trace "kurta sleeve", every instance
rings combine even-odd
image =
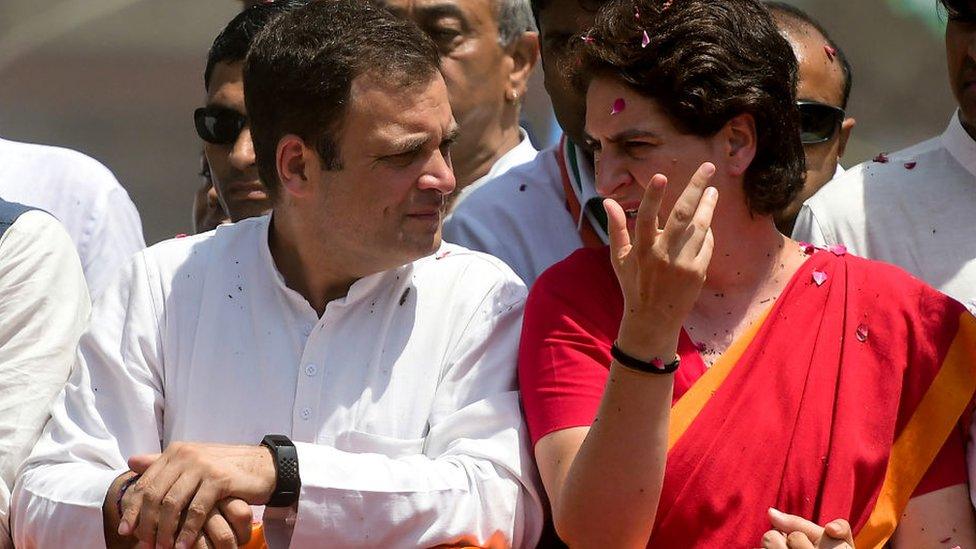
[[[102,508],[107,491],[114,479],[129,469],[123,456],[160,452],[162,405],[162,364],[157,303],[162,303],[151,282],[144,255],[140,253],[129,261],[93,308],[91,326],[81,339],[77,360],[66,386],[54,402],[52,416],[33,451],[23,467],[14,490],[12,504],[12,529],[16,547],[105,547]]]
[[[516,352],[524,299],[524,287],[513,278],[493,288],[474,312],[449,356],[440,376],[429,420],[429,430],[420,451],[404,450],[399,457],[394,449],[380,453],[353,453],[322,445],[297,443],[302,486],[291,544],[295,547],[315,546],[328,539],[332,546],[426,547],[444,544],[501,547],[532,547],[537,543],[544,519],[533,462],[529,454],[516,385]]]
[[[90,300],[78,256],[70,236],[52,216],[40,211],[32,211],[21,215],[0,240],[0,547],[9,547],[11,542],[8,528],[9,502],[17,469],[28,455],[47,421],[51,404],[65,384],[74,360],[79,338],[87,325],[90,309]]]

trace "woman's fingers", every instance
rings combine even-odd
[[[603,204],[608,216],[608,233],[611,256],[614,261],[614,267],[616,268],[620,261],[626,257],[631,248],[631,240],[627,228],[625,211],[614,199],[604,199]]]
[[[715,171],[715,166],[707,162],[701,165],[692,177],[676,202],[664,227],[664,237],[668,248],[673,250],[675,246],[684,240],[685,231],[694,218],[702,197]]]
[[[707,236],[711,230],[711,224],[717,204],[718,198],[718,191],[713,187],[708,187],[703,194],[691,223],[685,231],[689,234],[688,239],[679,249],[679,255],[686,257],[690,259],[699,256]]]
[[[762,549],[788,549],[786,536],[782,533],[776,530],[770,530],[765,533],[762,538]]]
[[[654,243],[658,234],[658,216],[665,189],[668,182],[667,177],[661,174],[655,174],[645,187],[643,197],[636,215],[635,236],[634,242],[635,246],[650,248]]]

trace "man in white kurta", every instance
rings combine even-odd
[[[456,130],[434,48],[414,26],[367,2],[313,2],[270,23],[254,43],[245,66],[246,97],[257,157],[275,161],[260,166],[276,201],[273,214],[218,228],[214,233],[163,242],[135,256],[97,304],[91,330],[82,339],[79,362],[15,488],[13,511],[14,540],[22,547],[131,545],[136,539],[152,545],[222,539],[219,530],[235,527],[228,546],[241,542],[240,517],[223,506],[227,501],[261,506],[277,500],[283,477],[273,452],[257,444],[268,434],[285,434],[296,447],[300,487],[292,503],[263,509],[263,533],[270,547],[423,547],[441,545],[534,546],[541,530],[543,515],[519,407],[515,364],[525,287],[501,261],[440,242],[440,226],[454,182],[448,151]],[[338,130],[314,128],[337,142],[336,150],[321,152],[298,134],[305,116],[336,119]],[[309,84],[308,73],[326,69],[355,75],[344,91],[323,80],[315,94],[298,96]],[[276,54],[312,47],[317,54],[279,62]],[[270,115],[269,108],[291,109],[302,116]],[[335,113],[336,95],[349,98],[344,110]],[[280,95],[299,98],[278,105]],[[189,522],[203,516],[202,530]],[[390,39],[404,46],[391,51]]]
[[[79,338],[87,325],[90,308],[90,300],[78,255],[68,234],[57,220],[45,212],[0,200],[0,548],[6,549],[12,547],[8,526],[10,496],[17,470],[28,455],[49,417],[51,404],[63,387],[71,369]]]
[[[140,216],[128,194],[109,169],[96,160],[76,151],[57,147],[15,142],[0,138],[0,198],[41,209],[56,217],[62,224],[76,246],[92,298],[96,298],[130,256],[145,247]]]

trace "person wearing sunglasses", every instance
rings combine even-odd
[[[852,88],[852,68],[843,50],[830,36],[821,24],[804,11],[785,2],[767,1],[765,3],[781,32],[790,44],[798,61],[797,105],[800,112],[801,138],[804,148],[806,167],[804,186],[792,202],[775,216],[777,227],[787,236],[791,235],[796,218],[803,203],[830,180],[843,172],[838,162],[844,153],[856,121],[845,113]]]
[[[279,0],[247,7],[227,25],[215,40],[209,52],[204,77],[206,93],[206,105],[193,111],[193,120],[197,134],[204,143],[204,152],[211,179],[223,211],[232,222],[266,214],[271,208],[271,201],[258,173],[245,104],[242,67],[245,56],[256,35],[271,19],[287,10],[305,4],[304,0]]]
[[[976,313],[976,182],[976,2],[969,0],[939,0],[946,19],[945,47],[950,87],[958,106],[941,135],[897,152],[879,154],[872,160],[855,167],[826,186],[806,203],[798,216],[794,236],[817,245],[843,244],[854,253],[897,265],[965,304]],[[976,478],[976,450],[970,449],[970,478]],[[976,438],[976,426],[974,422],[972,438]],[[976,505],[975,489],[971,497]]]

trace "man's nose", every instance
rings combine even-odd
[[[421,190],[428,189],[433,189],[445,195],[452,193],[456,187],[456,181],[451,162],[449,153],[445,154],[438,150],[431,157],[424,169],[423,173],[419,179],[418,186]]]
[[[251,129],[244,127],[234,143],[230,156],[230,161],[233,166],[239,170],[243,171],[254,166],[256,161],[254,148],[250,130]]]

